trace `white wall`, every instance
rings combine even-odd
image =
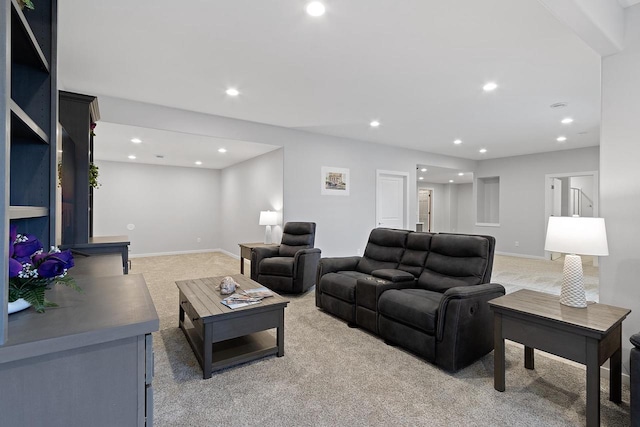
[[[220,195],[221,233],[220,248],[230,253],[239,255],[238,243],[245,242],[259,242],[264,240],[265,226],[258,225],[260,211],[267,210],[282,212],[283,204],[283,150],[279,149],[221,170]],[[281,235],[281,226],[274,226],[272,230],[273,242],[279,242]]]
[[[130,251],[132,255],[183,252],[217,249],[220,234],[219,193],[220,172],[216,170],[193,168],[162,166],[108,161],[95,161],[99,168],[99,182],[103,185],[94,192],[94,235],[128,235],[131,241]],[[127,230],[128,223],[136,226],[134,230]]]
[[[629,336],[640,331],[640,287],[638,283],[640,276],[640,223],[637,213],[640,209],[640,169],[637,164],[640,156],[640,54],[640,4],[626,9],[626,22],[625,47],[622,52],[602,59],[602,105],[600,169],[600,212],[606,222],[610,256],[600,258],[600,302],[628,308],[634,310],[623,324],[623,364],[628,373],[629,348]]]
[[[500,176],[500,215],[500,227],[474,227],[474,233],[493,235],[496,239],[496,251],[503,253],[512,253],[540,258],[544,257],[544,243],[546,226],[545,209],[545,174],[580,172],[598,170],[599,158],[598,146],[579,149],[479,161],[476,171],[475,178]],[[514,246],[517,240],[520,247]]]
[[[322,249],[324,256],[352,255],[364,248],[370,231],[375,225],[375,195],[376,169],[407,172],[409,176],[409,192],[411,199],[409,224],[415,223],[417,215],[416,186],[416,164],[425,164],[462,170],[474,170],[476,161],[427,153],[429,147],[425,146],[425,152],[369,143],[245,121],[104,96],[99,96],[102,119],[109,122],[264,143],[284,147],[284,221],[304,220],[315,221],[317,225],[316,246]],[[321,166],[350,168],[350,196],[322,196],[320,192]]]
[[[456,230],[451,230],[460,233],[473,233],[475,224],[474,220],[473,195],[473,186],[472,182],[467,184],[456,184],[458,191],[458,203],[456,223],[457,225]]]

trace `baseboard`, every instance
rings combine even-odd
[[[175,251],[156,253],[131,254],[129,254],[129,259],[135,258],[139,258],[160,256],[181,255],[203,253],[222,252],[228,255],[233,256],[233,255],[219,248],[214,249],[191,250],[183,251]],[[239,259],[239,255],[235,257]]]
[[[239,260],[240,258],[241,257],[237,254],[232,253],[220,248],[216,249],[216,252],[219,252],[229,256],[235,259]]]
[[[497,255],[507,256],[514,257],[530,259],[546,260],[547,259],[543,256],[536,256],[523,254],[513,253],[504,252],[498,251],[493,252]]]

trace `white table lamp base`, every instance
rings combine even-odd
[[[578,255],[574,255],[566,254],[563,271],[563,276],[560,300],[561,304],[572,307],[585,308],[587,305],[583,279],[583,273],[581,257]]]

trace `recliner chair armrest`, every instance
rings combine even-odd
[[[441,300],[438,308],[437,339],[442,341],[447,315],[447,310],[458,301],[465,300],[467,303],[474,302],[486,304],[489,300],[505,295],[505,288],[501,285],[497,283],[489,283],[485,284],[470,286],[461,286],[448,289]],[[469,308],[469,313],[460,313],[461,316],[474,314],[474,304],[466,304]]]
[[[293,277],[297,279],[294,282],[294,292],[303,292],[315,285],[316,273],[321,256],[321,250],[318,248],[310,248],[297,251],[294,257]]]
[[[275,246],[257,247],[253,248],[251,252],[251,280],[257,280],[258,274],[258,268],[261,261],[266,258],[274,257],[279,255],[279,245]]]

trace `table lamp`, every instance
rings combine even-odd
[[[581,255],[605,256],[609,254],[607,242],[604,218],[577,217],[559,217],[551,216],[548,223],[545,246],[546,251],[565,253],[560,303],[567,306],[583,308],[587,307],[583,278]]]
[[[263,225],[266,226],[264,244],[272,244],[271,227],[273,225],[277,225],[277,212],[273,211],[260,211],[259,225]]]

